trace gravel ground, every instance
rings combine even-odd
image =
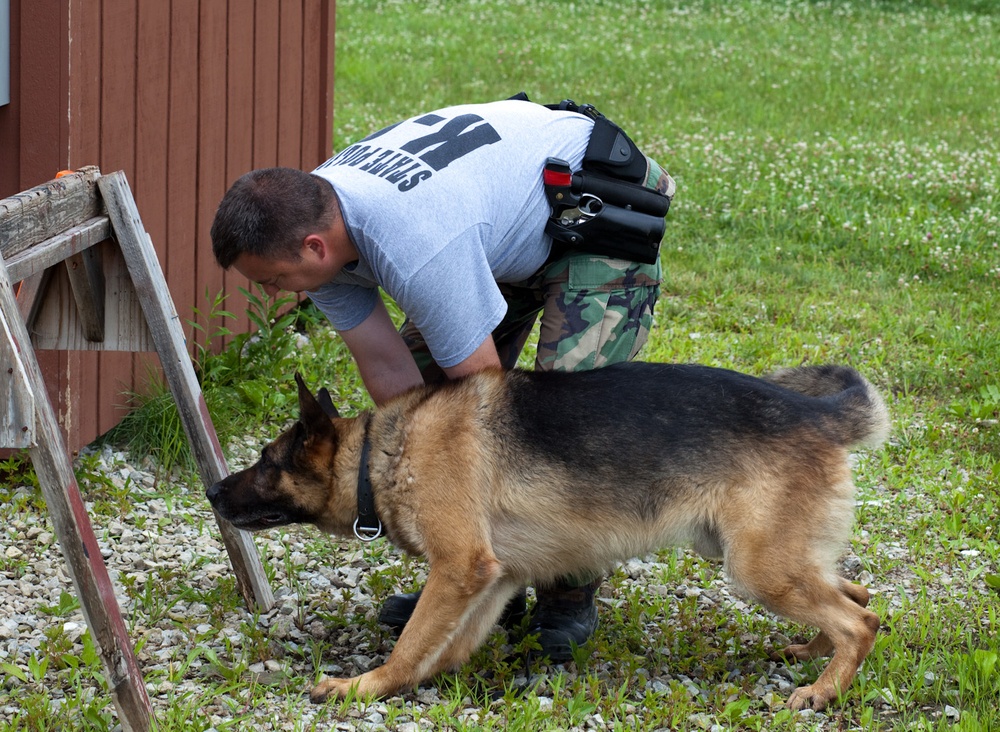
[[[386,546],[360,549],[357,543],[333,541],[310,528],[294,528],[282,536],[273,531],[256,536],[264,560],[276,569],[274,609],[256,619],[238,605],[213,621],[212,595],[231,570],[205,501],[172,497],[137,499],[128,517],[93,520],[98,538],[134,641],[155,714],[166,716],[179,697],[204,694],[208,682],[218,684],[249,644],[270,644],[269,661],[239,666],[238,683],[218,699],[206,699],[199,709],[215,727],[238,715],[252,714],[257,729],[308,729],[313,721],[323,721],[321,728],[341,730],[397,729],[407,732],[435,727],[424,712],[448,692],[437,682],[424,685],[415,692],[364,707],[354,706],[338,719],[327,709],[309,704],[305,692],[314,677],[313,649],[318,642],[325,645],[319,664],[325,674],[354,674],[383,663],[392,647],[392,637],[376,624],[377,602],[366,576],[403,562],[419,580],[422,564],[404,559]],[[85,626],[80,610],[60,615],[44,608],[58,605],[72,587],[47,519],[33,514],[15,519],[0,532],[0,552],[9,560],[30,559],[27,573],[0,572],[0,663],[12,663],[27,671],[29,659],[45,649],[46,635],[59,629],[78,649]],[[755,627],[773,628],[768,637],[754,641],[778,645],[786,642],[773,619],[731,595],[718,577],[696,587],[689,578],[678,575],[665,584],[664,565],[651,559],[627,562],[615,582],[619,590],[639,585],[654,597],[697,598],[698,607],[718,607],[752,617]],[[740,654],[731,676],[735,691],[750,689],[769,708],[778,708],[797,684],[793,671],[783,665],[761,660],[749,671],[743,649],[729,649]],[[127,465],[125,456],[106,449],[100,454],[103,471],[116,486],[130,480],[139,495],[157,495],[155,476],[147,469]],[[665,691],[678,682],[694,697],[717,694],[716,683],[677,673],[663,663],[637,672],[650,690]],[[485,722],[498,711],[466,701],[453,715],[466,723]],[[540,675],[514,680],[525,688],[541,681],[536,693],[541,710],[554,703],[544,677],[550,669],[540,668]],[[157,579],[167,577],[189,589],[157,607]],[[803,729],[834,729],[835,717],[803,711]],[[593,658],[586,671],[613,684],[616,677],[612,663]],[[861,560],[852,554],[844,559],[845,572],[872,586],[874,578],[860,570]],[[611,723],[597,713],[586,717],[579,729],[609,730]],[[61,705],[72,691],[53,683],[50,704]],[[688,721],[693,729],[714,729],[711,717],[695,715]],[[601,601],[610,610],[620,603],[606,586]],[[626,704],[623,719],[641,720],[642,710]],[[18,708],[10,703],[0,707],[0,721],[12,718]],[[880,550],[905,558],[905,548],[888,546]],[[652,619],[650,633],[657,634],[664,619]],[[572,679],[575,666],[567,664],[562,670]],[[757,675],[756,681],[741,678],[743,671]],[[339,614],[347,621],[331,624],[330,618]],[[16,690],[17,681],[6,679],[7,689]],[[900,578],[886,578],[886,591]],[[139,610],[129,597],[142,597]],[[190,663],[178,678],[178,665]]]

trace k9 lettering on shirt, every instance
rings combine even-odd
[[[383,129],[346,148],[321,165],[317,169],[339,166],[353,167],[376,176],[396,185],[399,191],[406,192],[458,159],[484,146],[499,142],[502,138],[491,125],[475,114],[462,114],[449,119],[436,114],[428,114]],[[391,132],[395,145],[381,146],[371,142]],[[399,142],[403,132],[412,130],[416,136]],[[432,128],[429,132],[414,127]]]

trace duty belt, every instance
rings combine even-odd
[[[569,99],[544,107],[580,113],[594,120],[594,127],[579,171],[573,171],[567,161],[548,157],[543,172],[543,182],[552,213],[544,230],[553,240],[554,253],[560,255],[567,250],[578,250],[650,264],[656,262],[665,228],[664,217],[667,213],[673,193],[671,179],[665,192],[655,188],[656,181],[650,181],[650,161],[620,127],[608,119],[591,104],[580,105]],[[529,101],[524,92],[512,98]]]

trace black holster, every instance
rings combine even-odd
[[[590,105],[578,105],[569,99],[557,104],[544,106],[581,113],[594,119],[594,128],[579,171],[571,171],[566,161],[550,157],[543,173],[546,194],[553,211],[544,231],[553,238],[553,255],[560,256],[567,251],[576,250],[652,264],[658,259],[660,245],[665,229],[664,217],[669,209],[671,199],[667,193],[647,185],[650,162],[625,132]]]
[[[561,256],[567,251],[582,251],[650,264],[657,262],[659,246],[665,229],[664,216],[669,206],[669,199],[649,189],[626,182],[587,173],[568,174],[569,165],[564,161],[550,157],[546,164],[545,187],[553,212],[544,229],[553,239],[553,256]],[[562,175],[552,175],[551,171],[557,171]],[[558,185],[561,180],[569,185]]]

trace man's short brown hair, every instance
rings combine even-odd
[[[297,169],[275,167],[252,170],[236,180],[220,202],[211,229],[213,253],[220,266],[227,270],[240,255],[245,253],[268,258],[299,258],[301,242],[311,232],[326,229],[333,224],[338,210],[332,186],[324,179]]]

